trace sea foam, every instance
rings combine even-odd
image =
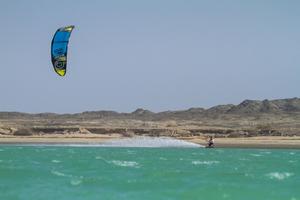
[[[55,163],[60,163],[62,161],[57,160],[53,160],[50,162]]]
[[[208,165],[217,164],[220,162],[218,161],[192,161],[192,164],[197,165]]]
[[[82,182],[82,180],[78,179],[72,179],[70,182],[71,185],[76,186],[81,184]]]
[[[272,172],[265,175],[268,176],[270,179],[283,180],[292,176],[293,176],[293,173],[285,172]]]
[[[138,168],[140,167],[138,163],[134,161],[125,161],[115,160],[111,160],[113,161],[108,161],[111,163],[117,166],[126,167],[131,167]]]
[[[263,155],[259,154],[249,154],[252,156],[257,157],[261,157]]]
[[[58,171],[53,170],[50,172],[54,175],[62,177],[69,177],[69,176],[63,173]]]
[[[137,137],[125,139],[119,139],[115,140],[107,141],[102,144],[102,146],[111,147],[184,147],[193,148],[204,147],[201,145],[185,141],[172,138],[164,137],[148,137],[140,136],[142,137]]]

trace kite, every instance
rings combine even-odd
[[[51,60],[55,71],[58,75],[63,76],[66,74],[67,60],[67,55],[69,39],[72,31],[74,28],[74,26],[67,26],[65,27],[60,28],[55,32],[51,45]]]

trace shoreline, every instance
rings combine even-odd
[[[300,137],[295,137],[275,136],[257,136],[259,137],[231,138],[216,138],[214,139],[215,147],[218,148],[261,148],[268,149],[272,148],[277,149],[300,149]],[[191,139],[187,139],[187,142],[188,141],[203,145],[206,145],[206,141],[202,139],[197,138],[193,138]]]
[[[0,137],[0,145],[86,145],[95,146],[103,143],[109,141],[119,139],[127,139],[130,137],[125,137],[119,134],[104,135],[94,134],[77,134],[75,135],[54,135],[32,136],[12,136]],[[260,137],[234,138],[215,138],[215,148],[263,148],[286,149],[300,149],[300,137],[268,136],[262,136]],[[174,137],[174,139],[182,140],[193,143],[198,144],[205,146],[207,141],[202,137]]]

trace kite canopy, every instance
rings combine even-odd
[[[67,58],[67,53],[69,40],[71,33],[74,28],[74,26],[67,26],[65,27],[59,28],[54,35],[51,45],[51,60],[55,71],[58,75],[63,76],[66,74]]]

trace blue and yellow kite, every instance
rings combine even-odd
[[[65,27],[59,28],[54,35],[51,45],[51,60],[55,71],[58,75],[63,76],[66,74],[67,60],[67,55],[69,39],[72,31],[74,28],[74,26],[67,26]]]

